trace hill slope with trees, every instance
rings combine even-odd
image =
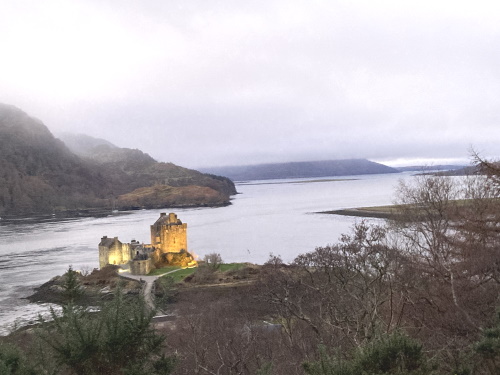
[[[93,150],[86,156],[79,156],[72,152],[61,140],[57,139],[41,121],[33,118],[14,106],[0,104],[0,215],[23,215],[35,213],[52,213],[93,208],[112,209],[194,206],[229,204],[230,195],[237,193],[234,185],[229,179],[205,174],[168,163],[160,163],[141,151],[119,148],[105,141],[89,148]],[[139,196],[130,205],[130,195],[137,189],[149,189],[153,192],[159,186],[165,187],[163,191],[169,191],[165,199],[156,201],[149,199],[145,201]],[[127,199],[120,199],[127,193]]]

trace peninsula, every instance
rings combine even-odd
[[[372,218],[393,219],[397,217],[400,213],[397,205],[390,205],[386,206],[377,206],[367,207],[349,208],[317,212],[317,213],[322,214],[329,214],[347,216],[361,217],[368,218]]]

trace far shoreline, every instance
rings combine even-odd
[[[394,219],[398,215],[395,208],[398,206],[392,205],[387,206],[378,206],[368,207],[350,208],[344,209],[315,212],[315,213],[320,214],[325,214],[347,216],[370,218],[390,219]]]
[[[91,208],[73,209],[59,210],[51,212],[36,212],[15,214],[15,213],[4,214],[0,216],[0,224],[11,222],[27,222],[32,221],[36,222],[50,220],[48,221],[57,220],[77,219],[84,218],[97,218],[113,216],[127,215],[137,211],[150,210],[167,210],[193,208],[216,208],[229,206],[233,203],[229,201],[219,204],[188,204],[180,205],[158,206],[144,206],[122,207],[118,209],[102,208]]]
[[[236,181],[235,184],[240,185],[268,185],[289,184],[313,183],[330,182],[334,182],[349,181],[360,180],[357,178],[333,178],[325,179],[303,180],[294,180],[293,178],[289,181],[267,182],[259,182],[262,181],[268,181],[266,180],[256,180],[240,181]]]

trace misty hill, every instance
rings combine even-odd
[[[83,158],[76,155],[60,140],[54,137],[47,127],[40,121],[31,117],[14,106],[0,104],[0,215],[9,215],[39,213],[50,213],[69,210],[78,210],[90,208],[99,208],[172,207],[228,204],[229,195],[235,193],[234,185],[228,179],[207,175],[168,163],[158,163],[148,155],[138,150],[120,149],[102,142],[93,148],[106,148],[96,152],[93,158]],[[158,185],[163,193],[158,195]],[[142,189],[138,194],[133,193],[137,189]]]
[[[301,178],[339,176],[370,174],[395,173],[400,173],[396,169],[374,162],[364,159],[347,159],[343,160],[335,160],[304,162],[296,162],[239,166],[204,168],[200,169],[205,172],[225,176],[235,181],[259,180],[274,179]]]
[[[80,155],[88,162],[96,165],[105,171],[106,175],[119,180],[126,184],[130,189],[134,189],[156,185],[167,185],[173,187],[178,187],[194,185],[207,187],[223,193],[229,196],[237,193],[233,183],[227,178],[214,175],[210,175],[194,170],[178,166],[172,163],[158,162],[148,154],[136,149],[120,148],[107,141],[85,135],[75,135],[71,138],[74,143],[68,146],[72,151],[74,147],[81,152]],[[87,146],[95,144],[92,148]]]
[[[89,136],[84,134],[75,134],[67,132],[55,133],[55,135],[58,139],[62,140],[67,147],[74,153],[79,156],[87,156],[91,154],[94,149],[98,146],[105,145],[114,148],[119,148],[110,142],[106,140]]]
[[[86,165],[64,145],[62,141],[56,139],[42,122],[30,117],[22,111],[12,106],[0,104],[0,213],[15,213],[50,212],[61,207],[91,206],[96,202],[105,198],[106,193],[111,187],[109,181]]]

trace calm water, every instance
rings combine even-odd
[[[357,219],[344,216],[318,214],[314,212],[336,209],[391,204],[394,197],[394,190],[400,178],[408,178],[409,174],[389,174],[385,175],[359,176],[355,180],[294,183],[290,180],[275,180],[236,185],[239,193],[234,199],[232,205],[220,208],[180,209],[175,210],[181,220],[188,223],[188,242],[189,250],[201,256],[211,252],[219,252],[225,262],[247,261],[257,263],[264,263],[271,253],[282,256],[284,261],[291,261],[299,254],[337,241],[340,234],[347,232]],[[24,221],[10,222],[0,221],[0,334],[4,334],[15,324],[24,324],[34,318],[39,311],[47,311],[47,306],[27,303],[23,298],[31,294],[33,288],[64,272],[70,264],[75,269],[91,269],[98,266],[98,254],[97,245],[103,235],[119,237],[122,242],[129,242],[132,238],[145,243],[150,243],[149,226],[155,222],[162,210],[144,210],[101,218],[70,219],[61,221]]]

